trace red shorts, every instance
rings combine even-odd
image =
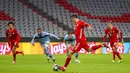
[[[12,50],[14,46],[15,43],[17,43],[16,46],[18,49],[19,45],[17,44],[20,42],[12,41],[10,43],[10,49]]]
[[[79,40],[81,41],[77,41],[75,47],[74,45],[74,49],[71,51],[78,52],[83,48],[87,51],[88,51],[89,47],[88,42],[87,44],[86,40]]]
[[[110,42],[110,46],[113,47],[117,47],[118,46],[118,42]]]

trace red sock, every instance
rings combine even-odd
[[[96,50],[100,48],[101,47],[103,46],[101,45],[94,45],[93,47],[92,45],[92,50]]]
[[[15,54],[20,54],[18,53],[22,54],[22,52],[16,51]]]
[[[119,52],[116,52],[116,54],[121,61],[122,59]]]
[[[69,58],[66,58],[66,63],[65,61],[64,67],[67,67],[70,61],[71,61],[71,57],[67,57]]]
[[[116,56],[116,52],[113,52],[113,60],[115,60]]]
[[[16,54],[14,52],[13,57],[13,61],[16,61]]]

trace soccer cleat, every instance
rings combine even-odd
[[[66,69],[66,67],[62,66],[58,68],[62,71],[65,71]]]
[[[53,62],[56,62],[56,59],[53,59]]]
[[[76,63],[80,63],[80,62],[77,58],[75,61]]]
[[[50,59],[47,59],[48,63],[50,63]]]
[[[113,64],[115,61],[116,60],[112,60]]]
[[[21,54],[24,56],[24,52],[23,50]]]
[[[13,64],[16,64],[16,61],[13,61]]]
[[[120,63],[124,60],[120,60],[116,63]]]

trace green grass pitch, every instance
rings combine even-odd
[[[61,71],[55,72],[52,70],[52,67],[54,64],[63,65],[65,61],[66,55],[53,55],[55,56],[57,60],[55,64],[54,62],[53,64],[52,59],[50,63],[47,63],[46,56],[44,55],[27,55],[23,56],[19,55],[17,57],[17,62],[16,64],[12,64],[12,56],[6,55],[1,55],[0,58],[0,73],[129,73],[130,71],[130,54],[124,54],[122,55],[123,59],[123,62],[121,63],[114,63],[110,62],[112,61],[112,54],[103,54],[105,55],[99,54],[92,54],[94,55],[90,54],[89,55],[87,54],[81,54],[80,53],[79,58],[81,62],[82,63],[76,63],[74,62],[75,58],[73,57],[71,62],[66,71],[64,72]],[[117,60],[118,62],[118,59]]]

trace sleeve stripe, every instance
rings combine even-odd
[[[81,29],[80,32],[80,40],[82,37],[82,30],[84,29]]]

